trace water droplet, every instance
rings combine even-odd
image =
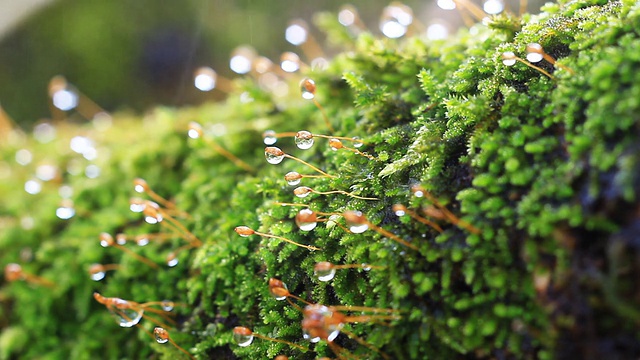
[[[33,157],[31,152],[29,150],[25,149],[21,149],[17,151],[15,155],[15,159],[17,163],[23,166],[27,165],[31,162]]]
[[[285,179],[290,186],[295,186],[299,184],[300,184],[302,177],[299,173],[295,172],[290,172],[286,174],[285,175]]]
[[[428,26],[426,34],[427,38],[431,40],[441,40],[446,39],[449,33],[449,31],[446,25],[438,22],[434,22]]]
[[[294,194],[299,198],[304,198],[306,197],[312,192],[310,188],[308,187],[302,186],[295,189],[294,190]]]
[[[164,311],[171,311],[173,310],[175,305],[173,301],[168,300],[164,300],[161,302],[161,306]]]
[[[438,7],[439,7],[444,10],[452,10],[456,9],[456,5],[454,1],[452,0],[438,0],[437,3]]]
[[[132,327],[138,324],[142,318],[144,311],[141,309],[135,310],[129,307],[131,304],[124,300],[115,298],[115,302],[114,307],[109,309],[121,327]]]
[[[127,241],[127,238],[125,234],[119,233],[120,234],[116,234],[116,243],[119,245],[125,245]]]
[[[311,231],[316,228],[317,224],[317,217],[315,212],[307,208],[300,210],[296,216],[295,221],[300,230],[305,231]]]
[[[338,15],[338,20],[343,26],[348,27],[354,24],[355,23],[356,15],[352,9],[348,7],[343,7],[340,11]]]
[[[272,294],[276,300],[281,301],[285,300],[287,297],[288,292],[288,288],[286,284],[284,282],[280,282],[278,287],[270,289]]]
[[[250,346],[254,338],[253,334],[249,333],[250,334],[243,333],[239,333],[234,331],[234,336],[233,334],[234,341],[239,345],[237,346],[245,347]]]
[[[373,268],[370,265],[366,264],[362,263],[364,264],[361,264],[363,270],[365,271],[369,271]]]
[[[159,221],[157,217],[153,216],[145,216],[145,221],[149,224],[157,224]]]
[[[483,6],[483,10],[488,14],[495,15],[501,13],[504,9],[504,4],[502,0],[488,0],[484,2]]]
[[[284,152],[278,148],[274,147],[268,147],[266,148],[265,149],[265,157],[268,163],[273,164],[278,164],[282,162],[284,158]]]
[[[56,216],[61,219],[63,220],[67,220],[73,217],[76,213],[74,208],[73,207],[72,203],[70,204],[65,204],[62,206],[56,209]]]
[[[298,131],[295,136],[294,141],[298,148],[305,150],[310,148],[313,146],[314,142],[313,134],[307,131]]]
[[[296,20],[289,25],[286,29],[285,34],[285,39],[290,43],[295,46],[299,46],[306,42],[308,33],[306,23],[301,20]]]
[[[37,141],[41,143],[46,143],[50,142],[56,138],[56,128],[48,123],[44,123],[37,125],[34,129],[34,136]]]
[[[266,130],[263,134],[263,140],[264,144],[269,146],[275,144],[277,141],[276,132],[273,130]]]
[[[73,189],[71,186],[67,185],[62,185],[58,190],[58,194],[64,199],[70,199],[73,194]]]
[[[55,92],[52,97],[53,105],[57,108],[63,111],[68,111],[74,109],[78,104],[78,95],[74,92],[70,90],[66,89],[62,89]]]
[[[527,54],[526,57],[529,62],[535,63],[540,62],[543,58],[543,54],[544,52],[541,45],[537,43],[531,43],[527,45],[526,50]]]
[[[514,53],[510,51],[509,51],[502,53],[502,61],[505,66],[513,66],[516,62],[516,57]]]
[[[175,267],[179,262],[178,258],[174,256],[175,257],[169,257],[167,260],[167,266],[170,267]]]
[[[358,224],[350,225],[349,228],[350,231],[357,234],[362,233],[367,230],[368,230],[369,225],[365,223],[363,224]]]
[[[150,241],[148,237],[146,236],[141,236],[136,238],[136,242],[138,246],[146,246]]]
[[[24,188],[27,193],[34,195],[40,193],[41,189],[42,189],[42,185],[40,181],[32,179],[33,180],[28,180],[25,184]]]
[[[254,49],[248,46],[242,46],[235,49],[232,54],[230,61],[230,66],[231,70],[239,74],[245,74],[251,71],[253,59],[257,56]]]
[[[100,168],[96,165],[88,165],[85,169],[85,173],[86,177],[92,179],[97,178],[100,174]]]
[[[361,140],[361,138],[356,136],[352,138],[353,142],[353,146],[356,148],[361,148],[364,144]]]
[[[331,280],[335,277],[336,271],[334,268],[328,268],[326,269],[318,269],[314,270],[314,274],[317,276],[320,281],[327,282]]]
[[[301,65],[301,61],[298,55],[292,52],[286,52],[281,55],[281,66],[282,70],[286,72],[291,73],[295,72],[299,70]]]
[[[154,330],[154,335],[157,342],[161,344],[167,343],[169,340],[169,335],[167,331],[163,328],[159,327],[155,327]]]
[[[197,89],[201,91],[206,92],[213,90],[216,86],[217,78],[217,73],[212,68],[208,67],[200,67],[195,71],[194,76],[194,85]]]
[[[314,98],[315,96],[316,87],[315,83],[312,79],[306,78],[300,82],[300,88],[303,99],[310,100]]]
[[[52,165],[44,164],[46,165],[41,165],[36,168],[36,177],[41,180],[47,182],[45,181],[49,181],[53,179],[57,176],[57,172],[58,172],[56,167]]]
[[[343,145],[341,141],[337,139],[333,138],[332,137],[329,141],[330,148],[334,151],[336,151],[339,149],[343,148]]]
[[[106,272],[104,271],[98,271],[90,274],[90,278],[94,281],[99,281],[105,278],[106,274]]]

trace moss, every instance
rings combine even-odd
[[[29,137],[13,140],[3,147],[3,161],[10,164],[17,148],[29,147],[38,163],[46,160],[60,165],[61,176],[57,183],[46,183],[41,194],[11,197],[33,173],[35,165],[11,166],[12,180],[0,184],[3,199],[2,263],[21,262],[26,270],[57,281],[53,290],[16,281],[0,288],[3,357],[90,358],[146,357],[153,353],[168,359],[180,355],[177,349],[153,343],[143,330],[118,328],[102,305],[90,298],[93,291],[139,302],[171,299],[182,303],[171,338],[199,358],[272,358],[283,353],[302,360],[334,355],[324,342],[303,353],[285,344],[257,339],[246,349],[233,344],[231,328],[244,325],[263,335],[303,344],[300,311],[268,294],[268,278],[283,279],[291,293],[317,303],[399,309],[403,318],[390,324],[364,322],[344,327],[394,358],[567,358],[588,352],[603,358],[631,358],[640,355],[638,332],[637,198],[640,161],[637,154],[639,38],[636,32],[640,18],[638,7],[630,2],[597,3],[581,1],[547,6],[543,14],[516,19],[503,15],[491,26],[476,25],[445,42],[381,40],[365,33],[357,39],[341,38],[354,49],[337,56],[326,71],[309,73],[318,85],[317,97],[341,136],[360,136],[366,144],[358,149],[376,157],[372,160],[347,151],[332,151],[320,137],[309,151],[298,150],[290,139],[281,139],[276,146],[339,177],[302,180],[316,191],[342,190],[380,200],[363,200],[337,194],[295,198],[282,176],[289,171],[314,172],[289,158],[276,166],[265,163],[260,134],[269,127],[280,132],[308,129],[316,133],[326,133],[320,111],[296,95],[279,99],[250,81],[238,81],[240,90],[225,102],[192,109],[158,109],[137,123],[116,117],[116,126],[104,133],[90,127],[60,129],[58,140],[42,145]],[[177,268],[153,270],[126,254],[99,247],[97,237],[101,231],[137,234],[152,229],[127,209],[134,177],[144,177],[155,191],[176,201],[190,216],[184,222],[205,244],[180,256]],[[274,204],[295,201],[322,212],[362,211],[371,222],[415,246],[416,251],[370,229],[361,235],[344,231],[344,219],[319,224],[311,233],[298,230],[293,220],[299,208]],[[66,148],[70,135],[83,131],[97,143],[101,175],[94,180],[64,172],[70,165],[90,163]],[[501,63],[504,50],[522,54],[526,45],[534,40],[576,74],[541,63],[555,80],[519,63],[510,68]],[[206,135],[258,170],[254,174],[237,167],[204,141],[185,138],[188,121],[199,120],[208,128],[218,122],[226,128],[224,136]],[[331,283],[317,281],[312,268],[316,262],[383,265],[384,269],[338,271]],[[77,216],[67,221],[56,220],[57,184],[73,185]],[[177,239],[135,250],[159,263],[184,241]],[[391,211],[396,202],[432,215],[443,231]],[[123,267],[97,284],[84,275],[93,262],[119,263]],[[411,187],[420,185],[462,221],[459,225],[438,218],[432,198],[413,196]],[[233,231],[239,225],[323,249],[315,252],[275,239],[254,235],[244,239]],[[375,358],[377,353],[342,334],[335,342],[360,357]],[[340,31],[327,15],[319,17],[329,33]],[[36,222],[31,230],[19,225],[26,215]]]

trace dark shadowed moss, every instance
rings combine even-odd
[[[302,336],[300,311],[269,294],[268,279],[282,279],[291,293],[316,303],[398,309],[403,317],[389,325],[365,322],[344,327],[395,359],[497,358],[504,359],[634,358],[640,356],[639,251],[638,194],[640,190],[639,122],[640,98],[640,8],[631,2],[575,2],[547,6],[540,15],[515,19],[504,15],[489,26],[478,25],[445,42],[379,40],[365,33],[356,40],[341,36],[348,50],[335,58],[326,71],[309,73],[318,86],[318,96],[339,136],[359,136],[366,142],[359,150],[375,156],[375,161],[343,150],[333,151],[321,137],[310,150],[298,150],[291,138],[281,138],[275,146],[338,177],[334,179],[303,179],[302,185],[321,191],[341,190],[380,200],[358,200],[342,194],[318,195],[297,199],[283,177],[288,170],[310,175],[314,171],[288,158],[276,166],[265,163],[261,133],[269,128],[281,132],[304,130],[326,135],[321,113],[293,89],[290,97],[278,98],[249,81],[239,81],[240,90],[224,103],[184,110],[158,109],[138,125],[116,120],[116,126],[104,133],[91,128],[58,130],[62,138],[44,146],[28,138],[11,141],[2,149],[3,162],[12,164],[12,181],[2,181],[2,263],[21,262],[25,269],[57,282],[53,290],[20,282],[4,283],[0,289],[0,357],[89,358],[149,357],[153,352],[168,360],[180,355],[173,346],[155,344],[142,330],[119,328],[91,295],[93,291],[139,302],[171,299],[188,305],[177,309],[177,327],[170,330],[173,339],[200,359],[270,359],[282,353],[301,360],[333,355],[325,343],[310,345]],[[155,271],[128,255],[97,245],[100,231],[138,234],[153,229],[128,210],[128,197],[134,196],[132,180],[142,176],[156,192],[172,199],[191,216],[184,221],[205,245],[179,255],[179,266]],[[7,197],[20,189],[41,161],[56,162],[63,173],[70,166],[90,163],[67,149],[68,134],[81,131],[97,141],[101,176],[95,179],[64,173],[57,183],[46,183],[40,195]],[[344,219],[319,224],[312,232],[300,232],[293,219],[300,208],[281,206],[275,202],[301,202],[320,212],[362,211],[371,222],[415,246],[417,251],[370,230],[360,234],[346,232]],[[421,214],[437,214],[430,198],[414,196],[411,189],[418,184],[458,217],[480,231],[435,218],[443,232],[391,211],[397,202]],[[520,63],[505,67],[500,56],[508,50],[523,58],[526,44],[536,42],[576,74],[541,63],[554,80]],[[199,120],[209,130],[207,136],[258,169],[254,175],[236,167],[200,139],[186,139],[187,122]],[[245,325],[257,333],[311,347],[305,354],[287,345],[257,339],[246,349],[233,344],[232,328]],[[386,269],[341,269],[330,283],[319,282],[312,272],[315,262],[384,265]],[[55,218],[58,184],[72,184],[77,216],[66,222]],[[185,241],[178,239],[135,249],[158,263]],[[240,225],[323,249],[316,252],[257,235],[241,238],[233,229]],[[123,267],[99,283],[90,281],[85,270],[93,262],[120,263]],[[342,334],[335,342],[362,358],[379,358],[375,352]],[[25,146],[36,156],[33,165],[13,166],[15,152]],[[318,17],[329,33],[341,31],[329,16]],[[32,216],[36,225],[27,231],[19,225],[24,216]],[[216,136],[217,124],[224,124],[227,133]]]

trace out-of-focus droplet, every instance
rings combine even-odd
[[[292,52],[286,52],[281,55],[281,66],[282,70],[286,72],[291,73],[295,72],[299,70],[301,66],[301,61],[298,55]]]
[[[388,6],[383,10],[380,21],[380,29],[384,35],[390,38],[398,38],[406,34],[408,28],[413,21],[413,11],[407,6],[399,3],[395,3]]]
[[[33,158],[32,154],[29,150],[25,149],[21,149],[16,152],[15,159],[18,164],[23,166],[27,165],[31,162]]]
[[[34,131],[34,136],[37,141],[41,143],[46,143],[50,142],[56,138],[56,128],[52,125],[48,123],[43,123],[35,126]]]
[[[231,57],[230,62],[230,66],[231,70],[239,74],[245,74],[250,72],[252,68],[253,61],[256,56],[256,53],[254,49],[248,46],[240,46],[233,51]]]
[[[447,38],[449,33],[447,26],[442,23],[438,22],[434,22],[428,26],[426,34],[427,38],[431,40],[442,40]]]
[[[527,51],[526,57],[529,62],[536,63],[542,61],[543,57],[544,51],[541,45],[537,43],[529,43],[526,48],[526,53]]]
[[[345,6],[339,11],[338,16],[338,20],[343,26],[348,27],[354,25],[357,16],[352,6]]]
[[[69,111],[77,107],[78,103],[78,97],[77,93],[69,89],[60,89],[62,90],[55,91],[52,96],[52,101],[54,106],[59,109],[63,111]]]
[[[99,131],[104,131],[110,128],[113,124],[113,120],[110,114],[109,114],[105,112],[99,112],[93,116],[93,126]]]
[[[285,34],[285,39],[290,43],[295,46],[301,45],[307,41],[308,31],[308,27],[306,23],[302,20],[294,20],[290,24],[286,29]]]
[[[444,10],[452,10],[456,9],[456,5],[454,1],[452,0],[438,0],[437,3],[438,7],[439,7]]]
[[[33,229],[33,228],[35,225],[35,221],[33,217],[29,216],[25,216],[20,219],[20,224],[23,229],[28,230]]]
[[[164,300],[161,302],[161,306],[163,310],[168,312],[173,310],[175,306],[175,303],[172,301],[168,300]]]
[[[24,188],[27,193],[34,195],[40,193],[42,189],[42,184],[40,180],[34,179],[32,179],[25,182]]]
[[[516,62],[516,57],[514,53],[510,51],[509,51],[502,53],[502,61],[504,65],[509,66],[513,66]],[[418,193],[414,193],[414,195],[418,197],[422,197],[422,195],[418,195]]]
[[[164,328],[160,327],[155,327],[154,330],[154,336],[157,342],[161,344],[167,343],[169,340],[169,335],[167,331]]]
[[[68,199],[64,199],[61,205],[61,206],[56,209],[56,216],[59,218],[63,220],[67,220],[75,216],[76,212],[73,206],[73,202]]]
[[[99,177],[100,173],[100,168],[96,165],[88,165],[85,169],[85,176],[88,178],[93,179]]]
[[[54,166],[49,164],[45,164],[38,166],[36,169],[36,177],[41,180],[46,182],[52,180],[56,177],[58,173],[58,169]]]
[[[486,0],[483,5],[483,10],[488,14],[494,15],[499,14],[504,10],[504,2],[501,0]]]
[[[197,89],[201,91],[206,92],[213,90],[216,86],[217,78],[217,73],[212,68],[208,67],[199,67],[194,73],[194,85]]]
[[[73,189],[71,186],[67,185],[62,185],[58,190],[58,194],[64,199],[68,199],[72,197],[73,195]]]
[[[273,130],[266,130],[263,134],[263,140],[264,144],[269,146],[275,144],[277,141],[276,132]]]

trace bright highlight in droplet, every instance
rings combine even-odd
[[[488,14],[494,15],[497,14],[501,13],[504,9],[504,4],[502,0],[488,0],[484,2],[483,6],[483,10]]]
[[[26,149],[21,149],[16,152],[15,159],[17,163],[23,166],[27,165],[31,162],[33,157],[30,151]]]
[[[456,7],[456,5],[454,1],[452,0],[438,0],[437,3],[438,7],[439,7],[444,10],[454,10]]]
[[[230,66],[231,70],[239,74],[244,74],[248,73],[251,69],[252,65],[251,64],[251,60],[245,56],[241,55],[236,55],[231,58],[230,62]]]
[[[213,69],[209,67],[202,67],[197,69],[194,75],[194,86],[201,91],[207,92],[213,90],[216,86],[217,77],[217,73]]]
[[[306,42],[307,38],[307,29],[298,23],[294,23],[288,27],[285,32],[285,39],[294,46],[298,46]]]
[[[298,55],[292,52],[286,52],[282,54],[281,59],[281,67],[283,71],[291,73],[298,71],[300,68],[300,59]]]
[[[78,95],[71,91],[66,89],[62,89],[55,92],[52,97],[52,100],[55,107],[63,111],[68,111],[73,109],[77,106],[78,102]]]
[[[440,23],[434,23],[428,26],[426,35],[428,39],[433,40],[439,40],[446,39],[448,35],[448,30],[446,26]]]
[[[342,25],[347,27],[353,25],[355,22],[356,16],[352,10],[350,9],[344,9],[339,12],[338,16],[338,20]]]
[[[407,30],[407,26],[403,25],[396,21],[390,20],[381,23],[381,30],[383,34],[389,38],[396,39],[394,38],[399,38],[406,34]]]
[[[40,193],[42,186],[41,182],[37,180],[28,180],[25,184],[24,188],[27,193],[34,195]]]

